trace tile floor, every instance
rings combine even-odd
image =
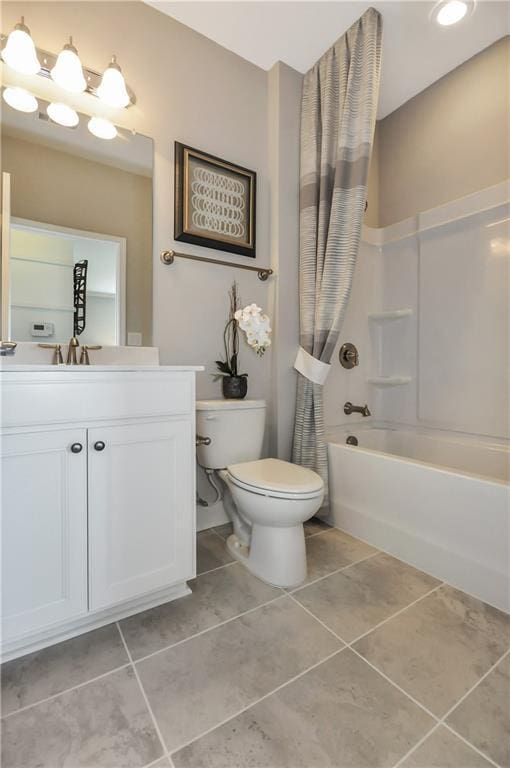
[[[230,558],[225,546],[229,525],[198,534],[198,574],[192,585],[192,595],[5,664],[2,670],[2,767],[7,768],[338,768],[509,768],[510,760],[510,617],[339,531],[313,519],[306,526],[309,575],[305,586],[289,592],[263,584]]]

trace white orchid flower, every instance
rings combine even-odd
[[[239,327],[244,331],[248,345],[252,347],[261,357],[267,348],[271,345],[270,335],[271,331],[270,321],[268,316],[262,313],[262,308],[253,303],[235,312],[234,317],[237,322]]]

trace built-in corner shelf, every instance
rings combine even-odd
[[[412,378],[409,376],[374,376],[367,378],[367,382],[375,386],[382,387],[392,387],[406,385],[412,382]]]
[[[384,322],[396,320],[403,318],[408,317],[413,315],[413,309],[409,308],[400,309],[371,313],[368,316],[369,320],[376,322]]]

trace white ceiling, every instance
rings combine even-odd
[[[435,2],[408,0],[377,0],[371,3],[365,1],[313,0],[265,0],[251,1],[183,0],[176,2],[165,0],[145,0],[149,4],[264,69],[270,69],[276,61],[281,60],[300,72],[306,72],[330,45],[372,4],[383,16],[383,47],[381,91],[378,118],[383,117],[463,62],[510,31],[509,4],[503,0],[479,0],[472,15],[453,27],[441,27],[428,19]]]

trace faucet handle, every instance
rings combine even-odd
[[[41,348],[54,349],[53,362],[52,360],[53,365],[58,365],[63,364],[63,360],[61,344],[57,343],[56,344],[44,343],[40,343],[37,345]]]
[[[81,351],[79,363],[82,365],[90,365],[90,361],[89,350],[98,350],[102,349],[102,345],[84,345],[81,347]]]
[[[7,341],[0,340],[0,356],[13,356],[15,353],[17,345],[17,342]]]

